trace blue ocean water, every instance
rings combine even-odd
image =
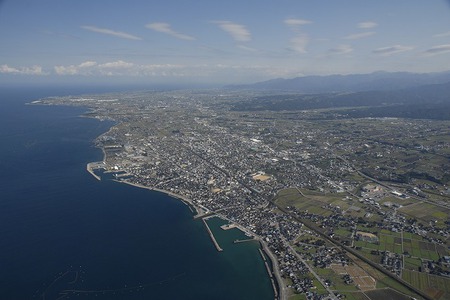
[[[61,95],[69,91],[52,89],[2,89],[0,93],[0,299],[273,299],[273,291],[256,243],[231,244],[235,231],[217,232],[218,240],[226,251],[217,252],[201,221],[193,220],[191,211],[181,202],[166,195],[110,181],[98,181],[86,172],[86,162],[101,160],[101,151],[93,147],[92,140],[113,124],[79,117],[83,110],[74,107],[23,105],[28,102],[44,96]]]

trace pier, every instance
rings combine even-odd
[[[102,162],[90,162],[92,163],[88,163],[86,167],[87,171],[95,178],[100,181],[101,181],[101,177],[95,174],[94,170],[99,169],[103,169],[104,167],[104,163]]]
[[[221,226],[220,226],[222,230],[227,230],[231,229],[236,228],[236,225],[233,223],[228,223],[230,224],[225,224]]]
[[[213,242],[217,250],[218,251],[220,252],[224,250],[219,246],[219,245],[215,238],[206,221],[204,217],[202,220],[205,225],[206,228],[209,234],[211,239]]]
[[[246,239],[240,240],[238,239],[233,241],[234,244],[247,242],[254,241],[256,240],[253,238],[248,238],[250,239]]]

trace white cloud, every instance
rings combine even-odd
[[[238,45],[237,47],[243,50],[251,52],[258,52],[258,50],[250,47],[244,46],[246,45]]]
[[[435,55],[447,53],[450,53],[450,44],[443,44],[445,45],[440,45],[432,47],[433,48],[428,49],[425,51],[423,52],[427,55]]]
[[[375,34],[375,32],[365,32],[361,33],[358,33],[349,35],[345,37],[344,38],[344,39],[353,40],[359,39],[363,38],[368,37]]]
[[[98,64],[96,63],[98,62],[92,61],[87,61],[82,63],[77,67],[81,68],[85,68],[92,67]]]
[[[86,75],[91,74],[94,67],[98,66],[97,62],[93,61],[85,61],[78,65],[60,66],[55,66],[54,69],[55,73],[59,75]]]
[[[231,36],[235,41],[240,42],[246,42],[251,40],[251,34],[244,25],[239,24],[228,21],[214,21],[213,23],[217,24],[221,29],[231,35]]]
[[[354,49],[349,45],[338,45],[338,46],[329,50],[329,52],[336,54],[345,54],[353,52]]]
[[[99,68],[104,69],[120,69],[131,68],[135,65],[132,63],[126,62],[121,60],[117,60],[119,61],[109,62],[98,65]]]
[[[305,34],[298,34],[298,35],[290,39],[291,45],[291,49],[299,53],[306,53],[306,46],[308,45],[309,41],[309,36]]]
[[[394,54],[412,50],[415,48],[411,46],[395,45],[393,46],[378,48],[372,51],[373,53],[385,56],[388,56]]]
[[[81,28],[82,28],[89,31],[103,34],[115,36],[121,38],[133,40],[143,40],[140,37],[123,32],[118,31],[114,31],[110,29],[103,28],[99,28],[94,26],[81,26]]]
[[[284,22],[287,25],[297,34],[292,38],[290,40],[291,45],[290,48],[291,49],[299,53],[306,53],[306,47],[309,43],[310,39],[308,35],[305,33],[301,32],[300,27],[302,25],[304,25],[312,23],[311,21],[302,19],[285,19]]]
[[[107,62],[99,64],[99,63],[92,61],[83,62],[77,65],[69,65],[65,66],[61,65],[54,67],[54,70],[57,75],[69,75],[92,76],[169,76],[167,75],[176,76],[174,70],[180,69],[181,65],[172,65],[168,64],[164,65],[152,64],[154,65],[141,65],[121,60]]]
[[[191,36],[174,31],[168,23],[151,23],[146,25],[146,28],[148,28],[158,32],[164,33],[176,38],[184,40],[195,40],[195,38]]]
[[[55,74],[62,76],[73,75],[89,77],[114,76],[150,78],[174,78],[172,79],[185,78],[190,80],[193,78],[201,79],[202,81],[215,80],[214,78],[223,78],[229,82],[237,82],[241,79],[252,77],[253,78],[266,79],[283,76],[291,76],[299,71],[295,68],[291,68],[257,65],[251,64],[247,65],[235,64],[194,64],[190,65],[174,64],[139,64],[120,60],[116,61],[106,62],[100,64],[93,62],[84,62],[77,65],[55,66]]]
[[[0,73],[9,74],[13,74],[32,75],[45,75],[47,74],[42,71],[42,66],[35,65],[30,67],[23,67],[17,68],[11,67],[6,64],[2,65],[0,65]]]
[[[358,23],[358,28],[365,29],[370,29],[375,27],[379,25],[378,24],[374,22],[370,21],[365,21],[367,22],[362,22]]]
[[[284,22],[286,25],[293,26],[299,26],[309,24],[313,23],[312,22],[308,20],[302,19],[294,19],[290,18],[292,19],[285,19]]]
[[[450,36],[450,31],[443,33],[441,33],[433,35],[433,37],[438,38]]]

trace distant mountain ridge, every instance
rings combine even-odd
[[[248,100],[235,103],[232,109],[236,111],[293,111],[323,109],[341,109],[340,113],[345,114],[349,117],[395,117],[450,120],[450,80],[449,82],[440,84],[421,85],[414,87],[393,90],[334,93],[321,93],[313,94],[280,92],[279,94],[273,93],[269,93],[265,95],[256,96]]]
[[[266,81],[243,85],[231,85],[226,88],[239,89],[269,90],[290,91],[309,94],[314,93],[353,92],[372,91],[386,91],[395,90],[433,84],[438,84],[450,82],[450,71],[445,72],[433,73],[385,72],[381,71],[373,73],[365,74],[337,75],[296,77],[291,79],[274,79]]]

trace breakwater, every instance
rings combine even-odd
[[[86,167],[87,171],[95,178],[100,181],[101,179],[101,177],[95,174],[94,170],[104,168],[104,163],[102,162],[90,162],[92,163],[88,163]]]
[[[215,246],[218,252],[219,250],[219,252],[223,251],[223,250],[218,243],[213,234],[206,221],[206,218],[203,218],[202,220],[209,234],[211,239]]]
[[[258,249],[261,256],[263,260],[267,271],[270,278],[274,293],[275,299],[278,299],[278,290],[275,281],[277,279],[275,279],[269,266],[266,258],[263,252],[263,250],[259,249]]]

